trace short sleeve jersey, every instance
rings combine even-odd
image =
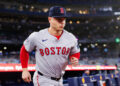
[[[69,55],[70,55],[80,52],[80,47],[79,49],[77,40],[74,35],[65,30],[63,30],[63,34],[61,36],[59,40],[54,36],[52,35],[48,32],[48,28],[41,30],[38,32],[34,32],[30,34],[30,35],[24,42],[25,49],[29,52],[30,52],[35,49],[36,66],[36,70],[41,72],[45,75],[54,77],[58,78],[62,75],[62,71],[63,73],[68,63],[68,59]]]

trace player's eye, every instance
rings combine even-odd
[[[59,22],[61,22],[65,20],[65,18],[54,18]]]

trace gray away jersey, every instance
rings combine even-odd
[[[47,76],[59,78],[62,74],[63,76],[62,72],[64,72],[65,68],[66,67],[68,63],[68,59],[69,55],[70,55],[80,52],[80,49],[78,47],[77,39],[70,33],[65,30],[63,30],[63,34],[61,36],[59,40],[48,32],[48,27],[47,29],[41,30],[38,32],[33,32],[24,42],[25,49],[29,52],[30,52],[35,49],[36,66],[36,70],[41,72],[45,75]]]

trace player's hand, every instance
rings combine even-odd
[[[26,82],[30,83],[31,81],[31,75],[29,71],[28,72],[27,68],[23,68],[22,77],[22,79]]]
[[[71,61],[70,59],[71,63],[71,65],[74,66],[78,66],[79,64],[79,59],[78,59],[75,57],[71,57]]]

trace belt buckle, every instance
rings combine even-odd
[[[57,81],[61,78],[56,78],[56,82]]]

